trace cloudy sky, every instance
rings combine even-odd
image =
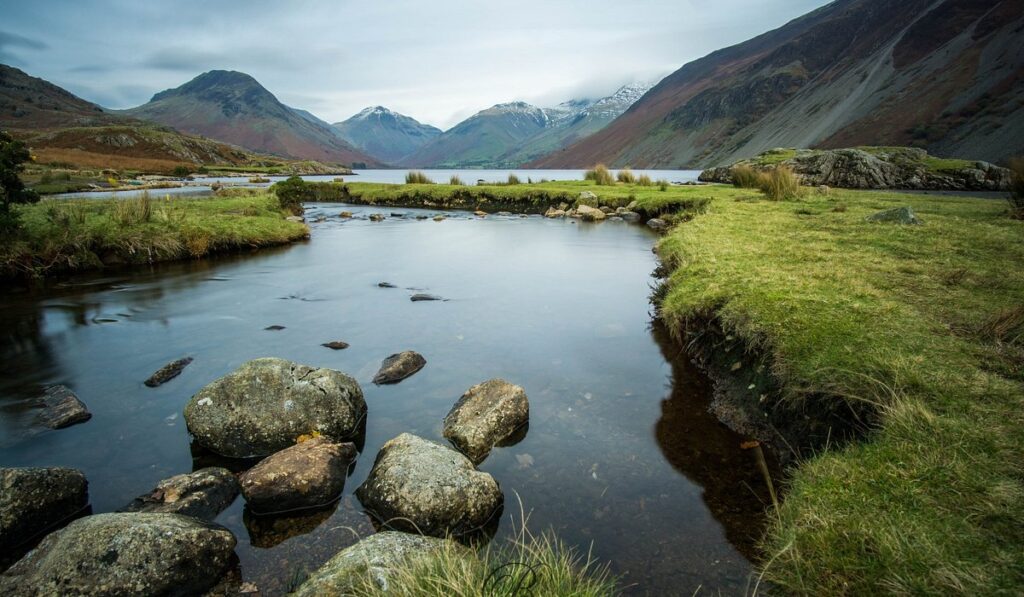
[[[383,105],[444,129],[477,111],[503,101],[524,100],[544,107],[575,97],[601,97],[630,82],[660,79],[687,62],[776,27],[828,2],[822,0],[659,0],[628,2],[604,0],[518,0],[513,2],[478,0],[278,1],[248,0],[151,2],[135,0],[0,0],[0,61],[53,82],[107,108],[125,108],[145,103],[155,92],[179,85],[209,69],[232,69],[251,74],[286,104],[308,110],[330,122],[341,121],[368,105]]]

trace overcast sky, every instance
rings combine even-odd
[[[229,69],[251,74],[287,105],[308,110],[331,123],[342,120],[370,105],[383,105],[444,129],[479,110],[501,102],[521,99],[545,107],[571,98],[604,96],[624,83],[659,79],[693,59],[760,34],[827,3],[823,0],[687,0],[626,2],[605,0],[521,0],[500,3],[483,0],[274,1],[250,0],[152,2],[137,0],[0,0],[0,61],[46,79],[107,108],[126,108],[145,103],[156,92],[179,85],[209,69]]]

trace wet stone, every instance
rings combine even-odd
[[[333,350],[342,350],[347,348],[350,346],[348,343],[341,341],[330,341],[332,342],[323,343],[321,346],[329,348]]]
[[[88,484],[84,474],[77,470],[68,468],[1,468],[0,473],[0,553],[6,552],[29,541],[43,532],[61,523],[84,509],[88,503]]]
[[[385,384],[393,384],[401,381],[416,373],[425,366],[426,362],[425,358],[421,355],[413,351],[406,351],[391,355],[384,360],[381,367],[373,379],[373,383],[378,385]]]
[[[261,514],[272,514],[325,506],[339,498],[344,487],[349,465],[356,458],[356,449],[353,443],[334,443],[318,436],[272,454],[240,477],[241,490],[252,513]]]
[[[411,296],[410,300],[414,302],[427,301],[440,301],[444,299],[439,296],[430,294],[422,293],[418,293]]]
[[[240,490],[238,481],[230,471],[224,468],[210,467],[190,473],[177,475],[159,482],[153,490],[136,498],[121,510],[125,512],[172,513],[185,515],[204,520],[211,521],[234,501]]]
[[[529,402],[523,388],[501,379],[493,379],[472,387],[461,397],[444,419],[443,435],[460,451],[475,463],[481,463],[489,453],[492,447],[512,436],[529,422]]]
[[[156,387],[176,377],[193,361],[192,357],[181,358],[165,365],[149,377],[144,383],[147,387]]]
[[[63,385],[58,385],[47,388],[41,399],[44,409],[38,414],[36,419],[37,423],[52,429],[61,429],[79,423],[87,421],[92,417],[85,404],[67,387]]]

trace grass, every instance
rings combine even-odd
[[[1016,219],[1024,219],[1024,158],[1014,158],[1009,161],[1009,166],[1011,173],[1011,191],[1008,200],[1010,204],[1010,216]]]
[[[739,165],[731,168],[731,174],[733,181],[733,185],[738,188],[756,189],[760,186],[762,178],[762,173],[747,165]]]
[[[463,186],[466,184],[462,180],[458,175],[452,175],[449,181],[449,185],[454,186]]]
[[[636,177],[630,168],[626,167],[618,171],[616,176],[616,180],[621,183],[628,184],[636,184]]]
[[[790,200],[798,198],[803,194],[798,177],[788,167],[779,166],[759,176],[758,189],[768,198],[775,201]]]
[[[599,164],[584,173],[584,180],[591,181],[598,185],[606,186],[615,185],[615,180],[611,173],[604,164]]]
[[[420,171],[411,171],[406,174],[405,180],[406,184],[433,184],[433,181],[424,173]]]
[[[831,197],[810,194],[795,205],[788,201],[726,200],[718,190],[708,212],[672,229],[657,249],[670,274],[658,312],[679,335],[696,342],[712,321],[747,354],[760,356],[774,391],[762,393],[759,386],[747,400],[777,420],[813,421],[823,414],[844,414],[863,435],[840,445],[830,440],[810,451],[801,450],[783,501],[764,541],[764,578],[780,593],[809,595],[934,594],[1017,594],[1024,581],[1024,346],[1021,341],[1024,294],[1024,222],[1011,220],[998,202],[977,199],[834,190]],[[922,226],[868,224],[864,217],[878,210],[910,204],[926,223]]]
[[[302,223],[286,221],[275,197],[263,191],[229,198],[191,199],[150,198],[146,193],[137,198],[102,200],[45,200],[37,204],[18,206],[23,228],[15,234],[0,240],[0,276],[40,276],[56,272],[97,268],[112,264],[133,264],[201,257],[211,253],[283,244],[307,237],[308,231]]]

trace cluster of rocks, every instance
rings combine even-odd
[[[556,206],[552,206],[543,215],[548,218],[573,218],[588,222],[613,221],[622,221],[634,223],[641,221],[641,215],[633,210],[636,206],[635,201],[626,206],[613,207],[599,204],[598,196],[589,191],[583,191],[574,207],[564,202]]]
[[[252,360],[196,392],[185,408],[185,421],[196,444],[228,458],[264,457],[256,465],[237,475],[225,468],[211,467],[167,478],[116,512],[88,515],[88,484],[83,473],[72,469],[0,469],[0,550],[8,554],[43,537],[41,542],[0,576],[0,593],[14,595],[45,593],[105,594],[200,594],[222,585],[236,564],[234,534],[212,521],[241,494],[246,502],[245,517],[271,517],[293,511],[319,511],[339,499],[358,451],[353,441],[364,427],[367,409],[359,383],[344,373],[272,358]],[[298,590],[300,595],[343,593],[368,576],[382,588],[386,588],[388,571],[415,555],[449,545],[449,538],[477,532],[496,519],[503,506],[503,494],[495,478],[475,468],[494,447],[510,441],[529,423],[529,405],[524,389],[496,378],[472,387],[457,401],[443,421],[444,435],[456,449],[404,432],[383,445],[366,480],[355,492],[362,504],[388,530],[369,537],[335,555]],[[427,360],[408,350],[385,359],[375,383],[397,383],[423,368]]]

